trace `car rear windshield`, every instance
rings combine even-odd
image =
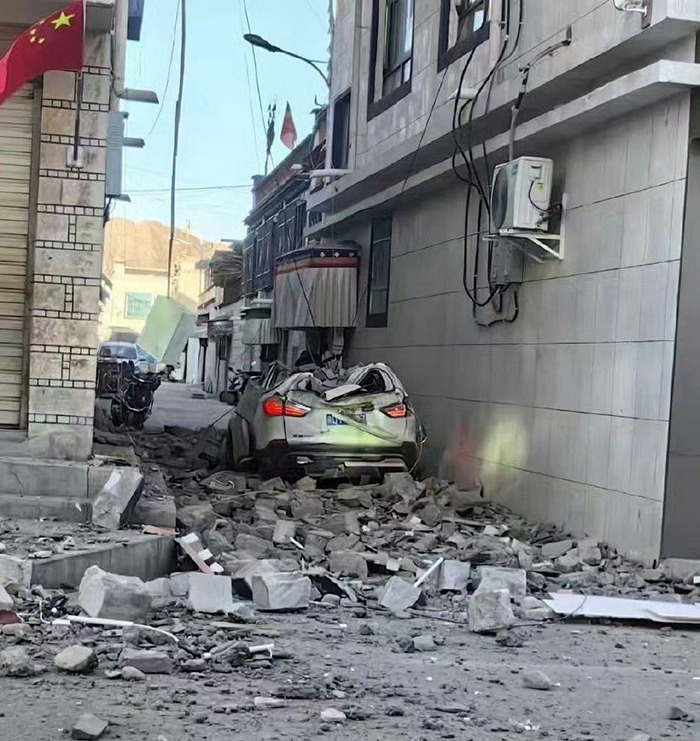
[[[137,353],[135,347],[127,345],[106,345],[101,347],[99,353],[100,357],[111,357],[120,359],[137,360]]]

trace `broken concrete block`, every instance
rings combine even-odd
[[[637,734],[628,740],[629,741],[652,741],[652,737],[650,735],[641,733],[642,734]]]
[[[57,654],[54,659],[54,664],[59,670],[72,673],[88,673],[98,666],[98,661],[97,657],[92,649],[86,646],[74,645],[66,648]]]
[[[91,566],[86,570],[79,587],[78,603],[81,608],[88,616],[98,618],[107,618],[142,622],[152,608],[152,596],[148,593],[142,580],[136,577],[130,577],[107,573],[97,566]]]
[[[661,569],[669,580],[676,582],[685,582],[692,583],[693,576],[700,575],[700,561],[696,560],[675,558],[669,558],[663,560],[660,564]]]
[[[434,650],[437,648],[433,636],[428,634],[413,637],[413,650],[417,652],[429,652]]]
[[[323,516],[325,513],[323,502],[318,496],[311,496],[300,494],[291,502],[290,507],[292,516],[298,520],[310,521]]]
[[[14,601],[11,595],[7,591],[4,586],[0,585],[0,610],[12,610],[14,607]]]
[[[268,541],[253,535],[241,533],[236,538],[234,542],[235,552],[248,555],[254,558],[261,558],[265,556],[270,549],[271,545]]]
[[[7,555],[0,555],[0,585],[5,586],[12,584],[23,586],[29,586],[31,579],[31,562]]]
[[[404,612],[417,603],[422,594],[422,590],[411,583],[406,581],[398,576],[394,576],[389,579],[379,601],[381,605],[395,614]]]
[[[541,621],[554,618],[555,614],[546,604],[544,601],[532,596],[526,596],[521,602],[518,609],[518,613],[521,618],[531,621]]]
[[[87,713],[80,716],[80,717],[73,727],[71,732],[72,738],[82,740],[98,739],[107,730],[108,723],[100,718],[91,714]]]
[[[152,596],[152,606],[155,608],[161,608],[173,602],[174,598],[172,590],[171,582],[169,578],[163,578],[155,579],[144,583],[145,590]]]
[[[129,521],[134,524],[147,525],[172,529],[176,529],[177,513],[175,500],[173,496],[165,494],[161,495],[149,495],[148,490],[140,496],[135,504]]]
[[[570,573],[582,570],[583,563],[579,557],[577,548],[556,559],[554,564],[557,571],[564,573]]]
[[[208,575],[201,573],[191,573],[189,582],[188,607],[195,612],[210,614],[222,613],[226,614],[233,611],[233,603],[231,578],[227,576]]]
[[[116,531],[130,519],[133,509],[141,494],[143,486],[143,477],[137,468],[118,468],[113,471],[106,483],[97,495],[92,505],[92,524],[110,531]]]
[[[188,532],[195,532],[200,533],[212,526],[216,522],[217,516],[210,502],[206,502],[195,505],[191,505],[183,507],[177,509],[177,521],[184,530]]]
[[[494,591],[485,591],[475,594],[469,598],[468,607],[468,618],[470,631],[478,633],[487,632],[495,632],[513,626],[515,619],[510,603],[510,593],[506,588]]]
[[[573,540],[568,539],[542,545],[541,552],[542,557],[546,559],[556,559],[566,554],[574,548]]]
[[[326,546],[327,551],[331,552],[339,550],[345,551],[353,549],[360,541],[360,537],[358,535],[350,534],[342,534],[344,535],[339,535],[329,540]]]
[[[290,542],[290,538],[295,538],[297,526],[296,521],[286,520],[278,520],[275,524],[275,526],[272,538],[273,543],[278,544],[285,544]]]
[[[459,592],[465,590],[470,581],[471,565],[469,562],[463,562],[455,560],[445,560],[440,567],[438,579],[438,589],[443,592],[448,591],[452,591]]]
[[[352,551],[334,551],[331,556],[330,560],[329,569],[332,573],[342,576],[354,577],[364,579],[368,578],[368,567],[366,559],[359,553]]]
[[[120,659],[120,664],[122,668],[129,666],[137,669],[146,674],[171,674],[173,667],[172,661],[169,655],[163,651],[154,649],[143,650],[127,648],[122,651]]]
[[[139,682],[146,681],[146,674],[140,670],[132,666],[124,666],[121,670],[120,677],[126,681]]]
[[[275,574],[258,574],[253,576],[251,580],[253,601],[259,609],[269,611],[294,610],[307,608],[311,595],[311,582],[309,578],[300,574],[289,574],[277,573]]]
[[[309,476],[305,476],[296,483],[295,488],[304,491],[315,491],[317,487],[317,483],[313,478]]]
[[[480,488],[466,491],[459,490],[453,486],[449,486],[442,494],[447,500],[449,506],[459,513],[470,511],[476,506],[483,504],[484,500],[482,496],[482,491]]]
[[[0,676],[13,677],[19,678],[35,676],[38,671],[31,658],[25,649],[15,646],[0,651]]]
[[[512,599],[518,600],[526,596],[527,590],[527,576],[525,570],[500,567],[481,566],[478,571],[480,582],[475,594],[479,594],[485,592],[492,592],[505,589],[510,593]]]
[[[576,550],[579,558],[582,562],[591,565],[598,565],[602,559],[602,554],[597,541],[592,539],[588,539],[579,542]]]
[[[421,492],[416,482],[411,474],[407,472],[401,472],[397,473],[389,473],[385,474],[383,486],[389,495],[394,498],[399,498],[409,504],[414,502],[418,497]]]
[[[527,688],[542,691],[550,691],[555,685],[546,674],[538,670],[525,670],[522,675],[523,685]]]
[[[334,708],[327,708],[321,711],[321,721],[329,723],[341,723],[346,722],[347,718],[346,714],[341,711]]]
[[[252,599],[252,579],[254,575],[283,573],[290,573],[299,571],[300,563],[294,559],[237,559],[228,557],[223,560],[224,571],[232,577],[232,589],[236,595],[245,599]]]
[[[170,585],[171,591],[174,597],[187,597],[189,590],[189,581],[191,574],[196,572],[177,572],[170,575]]]

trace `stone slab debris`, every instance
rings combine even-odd
[[[33,676],[37,673],[37,669],[27,651],[23,648],[16,646],[0,650],[0,676],[20,678]]]
[[[548,676],[541,671],[537,670],[525,670],[522,676],[523,686],[527,688],[542,691],[548,691],[554,688],[555,685]]]
[[[290,507],[292,516],[298,520],[311,520],[315,518],[323,516],[324,510],[323,501],[317,496],[306,496],[302,495],[292,501]]]
[[[379,600],[381,605],[395,614],[399,614],[403,613],[418,602],[422,594],[422,590],[398,576],[395,576],[390,578]]]
[[[31,562],[4,554],[0,556],[0,585],[5,586],[12,584],[25,586],[29,586],[31,579]]]
[[[700,560],[673,558],[669,558],[661,561],[660,568],[671,581],[687,582],[692,581],[693,576],[700,575]]]
[[[145,673],[133,666],[124,666],[121,670],[120,677],[126,681],[139,682],[146,681],[147,677]]]
[[[329,570],[334,574],[356,578],[365,579],[368,577],[368,566],[367,561],[361,554],[354,551],[339,550],[332,552],[329,566]]]
[[[322,721],[330,723],[341,723],[346,722],[347,718],[346,714],[339,710],[334,708],[327,708],[322,710],[320,716]]]
[[[511,627],[516,620],[510,602],[510,592],[506,589],[491,591],[483,591],[470,597],[468,603],[468,618],[470,631],[478,633],[494,632]]]
[[[112,574],[104,571],[97,566],[91,566],[86,570],[79,587],[78,604],[88,617],[99,618],[105,618],[141,622],[146,618],[152,607],[152,597],[146,589],[143,581],[139,578]]]
[[[198,504],[181,507],[177,509],[177,521],[185,531],[189,532],[193,531],[198,533],[202,532],[210,527],[215,523],[217,516],[212,506],[209,502],[206,502]]]
[[[445,560],[441,565],[438,578],[438,589],[442,592],[451,591],[460,592],[466,589],[470,582],[471,570],[471,563],[454,560]]]
[[[255,575],[281,573],[291,573],[300,570],[300,563],[294,559],[263,559],[237,558],[225,557],[222,562],[226,573],[231,576],[233,588],[237,595],[246,598],[251,598],[252,579]]]
[[[541,550],[541,554],[544,559],[554,559],[563,556],[574,548],[574,541],[567,539],[542,545]]]
[[[311,581],[308,577],[294,573],[274,573],[272,574],[256,574],[251,579],[251,584],[253,600],[257,608],[266,611],[281,611],[305,609],[311,598]]]
[[[14,601],[11,595],[7,591],[4,586],[0,585],[0,610],[12,610],[14,606]]]
[[[686,722],[688,723],[692,723],[696,720],[694,714],[679,706],[674,705],[670,708],[667,716],[669,720]]]
[[[130,522],[137,524],[166,528],[174,530],[176,528],[177,516],[176,504],[173,496],[164,494],[155,496],[150,496],[143,494],[139,498],[134,507],[130,518]]]
[[[159,578],[144,583],[145,590],[152,596],[152,604],[154,608],[160,608],[172,603],[175,598],[172,589],[171,580],[166,577]]]
[[[629,739],[627,740],[630,741],[652,741],[652,737],[650,735],[641,733],[642,734],[637,734]]]
[[[244,554],[254,558],[262,558],[267,554],[271,547],[269,541],[259,537],[245,533],[241,533],[235,537],[234,546],[237,553]]]
[[[254,698],[254,707],[257,709],[273,709],[286,707],[288,704],[286,700],[282,698],[258,696]]]
[[[417,652],[429,652],[435,650],[437,646],[432,635],[427,634],[418,636],[413,639],[413,649]]]
[[[173,670],[173,662],[169,655],[164,651],[152,649],[143,650],[127,648],[121,652],[120,663],[122,668],[127,667],[133,667],[146,674],[171,674]]]
[[[118,468],[113,471],[103,488],[99,491],[92,505],[92,524],[110,531],[115,531],[128,522],[131,516],[133,509],[141,494],[143,487],[143,477],[137,468]]]
[[[315,491],[317,487],[317,483],[316,480],[309,476],[305,476],[296,483],[295,488],[299,489],[303,491]]]
[[[102,719],[92,714],[87,713],[80,716],[80,717],[73,727],[71,732],[72,738],[82,740],[98,739],[102,736],[108,727],[108,723]]]
[[[504,589],[510,593],[512,599],[518,600],[524,598],[527,592],[527,576],[524,569],[514,569],[501,567],[481,566],[478,571],[480,582],[475,594],[480,594],[484,592],[492,592]]]
[[[278,520],[275,525],[272,539],[274,544],[285,544],[290,542],[290,538],[294,538],[296,534],[297,524],[295,521],[289,520]]]
[[[73,645],[64,649],[55,656],[54,663],[59,670],[71,673],[88,673],[97,667],[98,663],[97,657],[92,649],[86,646],[78,645]]]
[[[188,607],[195,612],[210,614],[222,613],[227,614],[233,612],[234,606],[232,591],[232,581],[229,576],[210,575],[194,572],[189,575]]]

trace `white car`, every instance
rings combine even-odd
[[[357,478],[364,475],[382,479],[384,473],[411,470],[416,466],[422,444],[420,426],[401,382],[389,367],[381,362],[356,368],[339,387],[323,388],[313,371],[286,375],[281,365],[273,365],[261,381],[251,380],[229,424],[228,444],[230,462],[237,466],[254,459],[262,475],[279,475],[290,478],[307,475],[323,478]]]

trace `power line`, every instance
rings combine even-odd
[[[168,255],[168,297],[171,297],[172,283],[172,261],[175,236],[176,200],[177,162],[178,155],[180,127],[186,65],[186,0],[181,0],[181,49],[178,98],[176,104],[173,149],[172,168],[170,222],[170,235]]]
[[[254,46],[251,46],[253,59],[255,80],[263,131],[267,130],[264,111],[264,107],[262,99],[257,61],[256,51]],[[247,6],[247,1],[243,0],[243,6],[248,32],[252,35],[252,31]]]
[[[242,189],[249,189],[252,187],[250,183],[246,184],[232,185],[221,185],[179,188],[175,188],[176,192],[199,192],[220,191]],[[171,192],[172,188],[163,188],[161,189],[143,189],[131,190],[130,193],[139,194],[148,194],[167,193]]]
[[[178,0],[173,31],[173,40],[171,48],[166,81],[159,109],[157,113],[156,117],[150,130],[144,138],[147,141],[153,133],[158,123],[164,107],[170,83],[176,40],[176,34],[181,5],[181,0]]]

